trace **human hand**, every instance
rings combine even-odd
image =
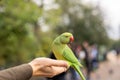
[[[55,60],[47,58],[37,58],[35,59],[29,63],[27,64],[31,65],[32,69],[33,69],[33,73],[32,76],[39,76],[48,77],[52,77],[66,71],[68,68],[69,67],[67,62],[65,61],[59,60]]]

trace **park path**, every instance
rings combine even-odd
[[[107,61],[102,62],[99,64],[99,68],[94,72],[91,75],[92,78],[91,78],[91,80],[120,80],[120,57],[114,57],[114,58],[113,57],[111,58],[110,56],[109,59]],[[113,58],[113,59],[112,58]]]

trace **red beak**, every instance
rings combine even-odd
[[[74,37],[72,35],[70,38],[70,42],[73,42],[74,41]]]

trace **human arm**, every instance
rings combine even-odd
[[[27,64],[25,64],[11,68],[0,71],[0,80],[28,80],[33,76],[39,76],[48,77],[52,77],[63,72],[67,70],[68,66],[67,67],[67,62],[58,60],[54,60],[47,58],[37,58],[33,60],[29,63]]]
[[[27,79],[31,78],[32,74],[32,67],[28,64],[24,64],[14,67],[3,70],[0,71],[0,80],[29,80]]]

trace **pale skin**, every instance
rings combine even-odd
[[[32,67],[33,71],[32,76],[39,76],[48,77],[52,77],[66,71],[68,68],[69,67],[67,62],[62,60],[55,60],[47,58],[37,58],[35,59],[29,63],[28,64]]]

